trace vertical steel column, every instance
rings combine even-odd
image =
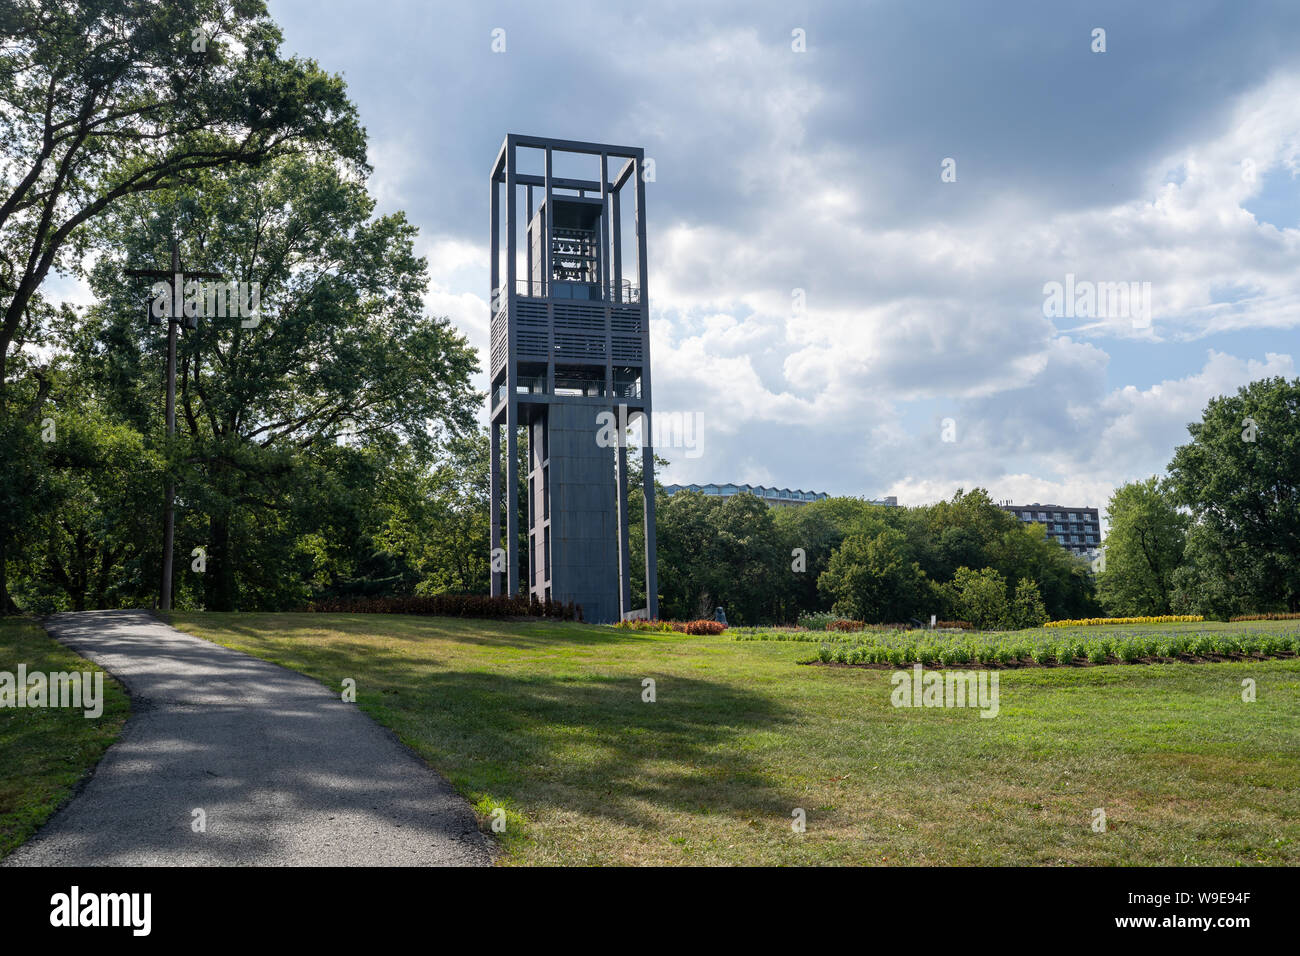
[[[519,589],[518,494],[517,426],[518,422],[516,343],[517,287],[517,222],[516,147],[513,137],[508,137],[506,156],[507,230],[506,294],[508,333],[506,416],[506,483],[507,595],[517,597]]]
[[[655,529],[655,503],[654,452],[652,438],[652,397],[649,371],[651,366],[649,342],[648,275],[644,167],[644,152],[639,150],[636,157],[635,175],[635,222],[637,242],[638,273],[642,344],[642,398],[644,413],[642,421],[643,433],[643,469],[645,568],[647,611],[650,618],[658,618],[656,534]]]
[[[490,568],[491,596],[500,596],[502,592],[502,583],[500,573],[495,570],[495,557],[501,545],[500,504],[500,449],[499,426],[494,417],[489,426],[490,438],[490,461],[489,494],[491,541]]]
[[[611,397],[614,393],[613,382],[611,312],[609,288],[609,224],[608,155],[602,152],[600,156],[600,196],[601,202],[600,225],[601,242],[599,260],[599,280],[601,291],[602,314],[604,329],[605,369],[605,394]]]
[[[622,277],[621,234],[620,190],[616,190],[611,195],[613,246],[612,256],[614,289],[613,302],[621,303]]]
[[[617,477],[616,506],[618,525],[619,601],[620,619],[624,619],[632,609],[631,596],[629,522],[628,509],[627,453],[625,435],[620,432],[616,456],[616,473]]]
[[[490,592],[494,597],[502,594],[502,581],[495,567],[496,553],[501,546],[500,507],[500,443],[497,419],[495,415],[497,371],[492,360],[491,349],[491,326],[497,322],[497,312],[506,306],[501,294],[500,273],[500,241],[499,166],[494,166],[490,179],[490,281],[491,285],[489,302],[490,314],[490,342],[489,347],[490,385],[488,398],[490,443],[489,499],[490,503]],[[506,364],[511,360],[506,354]],[[508,317],[502,316],[508,325]]]

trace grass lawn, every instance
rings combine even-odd
[[[108,746],[116,739],[129,712],[129,700],[119,684],[105,674],[103,713],[97,718],[86,718],[82,709],[54,707],[32,708],[0,707],[0,859],[7,855],[29,838],[71,793],[75,785],[92,769]],[[53,640],[35,622],[14,618],[0,618],[0,671],[16,675],[20,663],[30,672],[96,672],[100,669]]]
[[[505,861],[524,864],[1300,864],[1300,659],[1031,669],[1000,671],[1000,716],[984,720],[975,709],[894,709],[888,670],[797,666],[810,655],[808,644],[627,632],[578,624],[488,622],[386,615],[175,613],[174,624],[194,634],[304,672],[337,689],[354,677],[361,708],[392,729],[485,813],[506,807]],[[1257,702],[1242,702],[1242,679],[1257,681]],[[657,702],[642,702],[642,679],[655,679]],[[1092,832],[1093,808],[1105,809],[1107,832]],[[792,832],[794,809],[806,811],[807,832]],[[1158,625],[1159,632],[1202,625]]]

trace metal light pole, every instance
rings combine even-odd
[[[170,242],[171,258],[171,272],[159,270],[126,269],[127,276],[156,278],[168,281],[171,291],[171,300],[168,317],[168,340],[165,412],[166,416],[166,432],[169,449],[175,430],[175,386],[178,325],[184,318],[183,303],[184,285],[187,275],[181,271],[178,240],[174,239]],[[175,484],[169,468],[165,496],[162,565],[159,606],[162,611],[170,611],[172,603],[173,553],[174,547],[174,502]],[[218,273],[195,271],[187,274],[189,278],[221,279]],[[191,327],[197,327],[197,320]]]

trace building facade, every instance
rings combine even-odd
[[[780,507],[797,506],[831,497],[828,493],[739,484],[675,484],[663,486],[663,490],[670,495],[683,491],[692,491],[711,496],[728,497],[744,493],[753,494],[772,506]],[[869,501],[873,504],[886,507],[898,507],[897,496],[890,496],[882,499]]]
[[[491,169],[490,479],[492,594],[520,594],[518,441],[522,429],[527,441],[527,593],[533,597],[580,604],[587,621],[606,622],[633,616],[658,617],[657,596],[646,251],[644,154],[643,149],[509,134]],[[631,607],[628,501],[627,424],[642,419],[646,607]],[[568,171],[586,168],[592,178],[573,178]],[[629,197],[631,223],[624,222],[624,199]],[[555,175],[557,160],[567,175]]]
[[[1019,505],[1004,502],[999,506],[1026,523],[1036,523],[1044,525],[1048,535],[1074,553],[1090,558],[1095,557],[1101,543],[1101,534],[1098,508],[1073,507],[1038,503]]]

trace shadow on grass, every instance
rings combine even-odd
[[[357,635],[382,635],[386,638],[417,642],[446,639],[483,646],[506,646],[524,649],[554,647],[557,640],[573,645],[612,646],[652,643],[666,636],[580,623],[529,619],[497,620],[398,614],[322,614],[298,613],[283,615],[254,613],[246,616],[258,620],[248,625],[237,623],[243,615],[196,612],[199,622],[233,635],[239,635],[259,644],[266,639],[268,625],[279,625],[288,630],[318,630]],[[184,617],[171,622],[179,629],[184,630]]]
[[[381,692],[360,695],[361,706],[394,729],[474,798],[485,794],[514,801],[522,808],[548,807],[580,811],[639,827],[658,823],[650,807],[678,813],[788,816],[797,801],[780,793],[768,766],[761,765],[746,748],[747,735],[791,726],[795,715],[775,699],[725,683],[654,673],[656,702],[644,702],[640,676],[523,677],[498,673],[451,671],[392,681],[392,668],[384,667],[392,682]]]

